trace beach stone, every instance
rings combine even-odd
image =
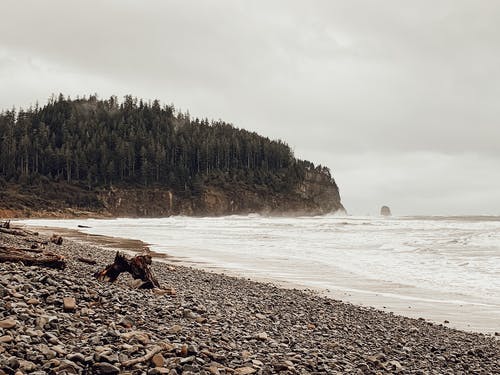
[[[180,333],[183,329],[183,327],[179,325],[174,325],[170,327],[168,331],[171,334],[176,334]]]
[[[19,369],[29,372],[31,372],[39,368],[38,367],[35,363],[34,363],[30,361],[24,360],[20,360],[19,363]]]
[[[112,375],[113,374],[118,374],[120,373],[120,369],[112,364],[103,362],[101,363],[98,362],[93,364],[92,369],[95,374],[101,374],[103,375],[108,374]]]
[[[0,328],[7,329],[11,329],[15,327],[17,323],[15,320],[9,318],[9,319],[0,320]]]
[[[152,358],[151,361],[155,367],[163,367],[165,362],[165,360],[162,354],[158,353],[159,354],[155,354]]]
[[[278,362],[274,364],[273,363],[274,370],[279,371],[288,371],[293,369],[294,367],[293,363],[290,361],[281,361],[283,362]]]
[[[265,332],[260,332],[256,334],[255,338],[261,341],[264,341],[268,340],[268,334]]]
[[[81,363],[85,363],[85,356],[81,353],[74,353],[67,355],[67,357],[66,358],[71,361]]]
[[[0,343],[9,343],[13,341],[14,340],[12,336],[6,335],[5,336],[1,336],[0,339]]]
[[[264,366],[264,363],[262,361],[255,359],[254,360],[253,358],[252,363],[254,366],[258,366],[259,367]]]
[[[83,369],[75,363],[69,360],[61,360],[58,366],[54,368],[54,373],[79,374],[78,373]]]
[[[129,332],[123,333],[121,337],[125,339],[127,341],[134,339],[141,343],[145,345],[149,344],[151,341],[149,336],[146,332],[138,331],[133,331]]]
[[[212,366],[209,366],[208,370],[211,375],[220,375],[220,372],[218,366],[214,365],[210,365]]]
[[[396,360],[392,360],[388,362],[388,366],[391,370],[396,372],[398,373],[402,371],[403,371],[403,366]]]
[[[156,367],[152,369],[151,369],[148,371],[148,375],[155,375],[170,374],[171,369],[170,371],[169,369],[162,367]]]
[[[190,357],[183,358],[180,360],[180,364],[183,365],[191,363],[195,360],[195,356],[188,356]]]
[[[63,300],[63,307],[64,311],[69,312],[74,312],[76,309],[76,299],[73,297],[64,297]]]
[[[117,323],[120,325],[126,328],[131,328],[135,325],[134,321],[130,318],[128,317],[124,317]]]
[[[16,369],[20,367],[20,361],[15,357],[11,357],[7,359],[6,364],[6,365],[12,369]]]
[[[234,370],[234,374],[237,375],[246,375],[255,373],[257,370],[251,367],[248,367],[244,366],[246,367],[241,367]]]
[[[50,359],[48,360],[55,358],[57,354],[56,351],[50,349],[47,345],[43,344],[42,344],[38,346],[38,350],[46,357],[44,358]]]

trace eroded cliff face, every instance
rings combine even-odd
[[[344,210],[340,200],[339,190],[335,182],[326,175],[313,171],[307,173],[304,181],[296,186],[290,193],[269,193],[269,190],[261,191],[257,188],[251,190],[247,187],[233,186],[230,190],[217,187],[206,187],[198,197],[190,197],[179,194],[167,189],[158,188],[140,189],[112,189],[100,191],[98,197],[104,207],[106,212],[114,216],[151,217],[158,217],[176,215],[203,216],[213,216],[255,213],[274,215],[315,215]]]

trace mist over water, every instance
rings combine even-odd
[[[233,272],[250,277],[284,281],[308,287],[349,292],[353,291],[384,295],[403,300],[423,300],[460,305],[489,306],[500,315],[500,217],[403,217],[399,218],[322,216],[290,218],[251,215],[207,218],[179,217],[144,219],[30,220],[23,221],[29,225],[58,227],[76,229],[78,224],[91,226],[79,229],[85,233],[138,239],[150,244],[151,249],[206,268],[212,267]]]

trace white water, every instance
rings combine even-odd
[[[289,218],[264,217],[252,215],[208,218],[176,217],[153,219],[24,220],[27,225],[76,229],[78,224],[90,226],[92,228],[78,228],[85,233],[136,239],[148,243],[152,249],[206,267],[213,267],[260,279],[264,278],[319,289],[327,289],[347,298],[354,293],[366,294],[361,300],[380,308],[388,299],[397,300],[407,308],[408,301],[436,304],[443,303],[468,308],[466,314],[485,309],[492,320],[479,328],[487,331],[500,330],[500,217],[416,218],[339,217],[333,216]],[[468,320],[475,320],[473,315]]]

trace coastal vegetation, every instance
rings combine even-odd
[[[160,187],[186,199],[201,196],[204,191],[215,188],[227,193],[235,190],[285,195],[295,190],[307,177],[308,173],[318,174],[337,188],[328,168],[295,158],[291,148],[281,140],[273,140],[234,126],[221,120],[214,121],[192,117],[175,109],[172,105],[163,105],[157,100],[147,102],[127,95],[121,102],[114,96],[102,101],[96,95],[73,100],[62,95],[54,96],[45,105],[16,110],[7,110],[0,113],[0,185],[7,191],[24,194],[24,200],[39,197],[74,207],[96,209],[103,203],[95,193],[106,189],[121,188],[147,189]]]

